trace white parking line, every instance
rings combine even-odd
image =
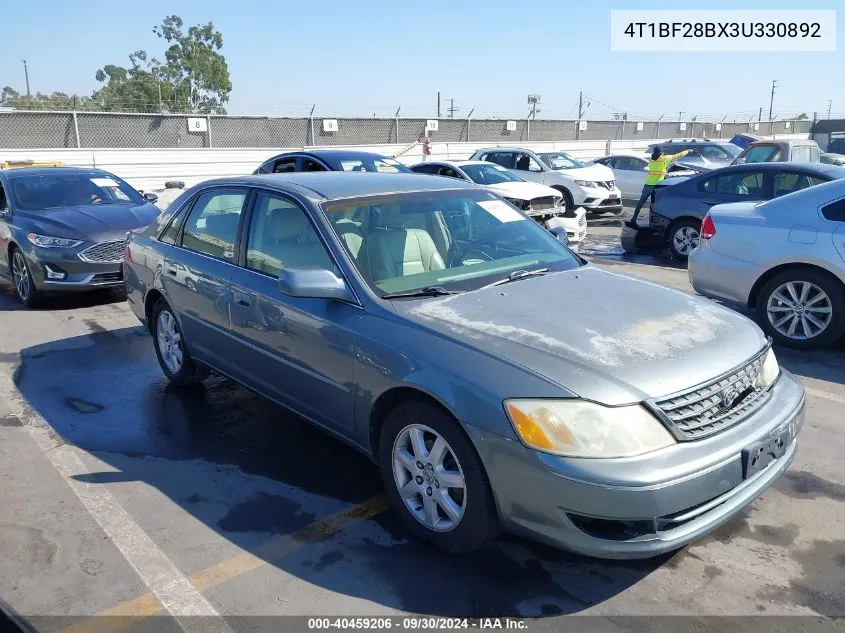
[[[231,629],[207,600],[189,581],[133,519],[103,485],[94,485],[81,480],[90,473],[72,447],[57,439],[47,423],[24,402],[11,378],[0,370],[0,393],[7,394],[6,406],[22,422],[53,465],[141,579],[186,633],[200,632],[233,633]],[[200,618],[192,616],[213,616]]]
[[[845,396],[814,388],[805,386],[805,390],[807,394],[816,397],[829,400],[835,402],[845,404]]]

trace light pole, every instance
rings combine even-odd
[[[31,96],[29,79],[28,72],[27,62],[24,58],[22,61],[23,63],[25,74],[26,89],[26,93],[27,97]]]
[[[769,121],[772,121],[773,107],[773,100],[777,83],[777,79],[772,81],[772,86],[770,100]]]

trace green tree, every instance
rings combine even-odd
[[[0,107],[24,110],[89,110],[96,109],[96,105],[89,97],[74,95],[58,92],[47,94],[37,92],[29,96],[21,94],[10,86],[5,86],[0,93]]]
[[[167,17],[152,31],[171,45],[165,50],[163,62],[149,56],[142,49],[129,55],[130,67],[107,65],[97,71],[95,78],[104,85],[90,97],[108,111],[157,112],[161,110],[183,113],[225,113],[224,105],[228,100],[232,87],[225,57],[219,52],[223,45],[222,34],[211,24],[191,26],[185,33],[182,18],[172,15]]]

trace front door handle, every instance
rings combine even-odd
[[[251,302],[250,301],[250,297],[246,294],[238,292],[234,292],[233,295],[235,302],[239,305],[245,307],[249,307]]]

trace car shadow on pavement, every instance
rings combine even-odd
[[[260,557],[268,540],[292,533],[320,519],[383,494],[378,469],[369,459],[271,402],[226,379],[211,377],[205,384],[189,388],[173,388],[161,374],[147,333],[141,327],[97,332],[28,348],[22,351],[15,381],[27,403],[64,441],[88,452],[83,461],[97,465],[79,480],[104,487],[117,482],[140,482],[159,491],[173,503],[151,500],[148,493],[133,497],[131,485],[111,488],[126,510],[167,548],[184,548],[167,554],[180,561],[192,551],[202,559],[202,546],[196,543],[196,519],[228,541]],[[673,555],[642,561],[606,561],[589,559],[505,535],[483,551],[459,557],[448,556],[412,538],[390,509],[335,534],[327,534],[281,557],[264,557],[268,564],[321,589],[413,613],[442,616],[549,616],[582,612],[622,593],[669,562]],[[267,600],[275,600],[272,586],[267,588]]]
[[[84,292],[59,294],[47,296],[33,308],[27,308],[21,304],[12,285],[4,281],[0,281],[0,312],[30,310],[42,311],[73,310],[81,308],[120,302],[126,299],[125,293],[122,288],[112,289],[104,289]]]

